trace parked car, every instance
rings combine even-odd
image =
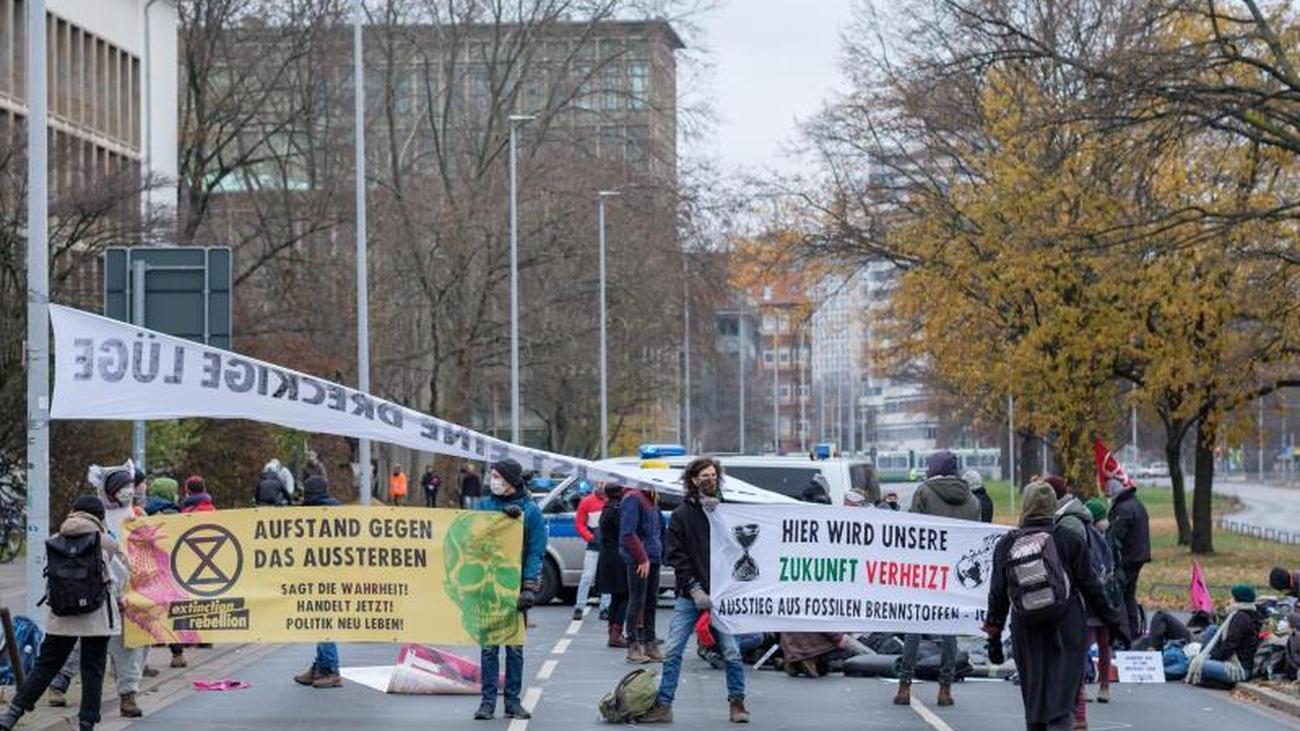
[[[542,587],[538,597],[539,603],[549,603],[558,597],[569,603],[573,600],[582,573],[585,543],[578,535],[575,520],[576,509],[583,496],[580,478],[570,477],[565,479],[539,502],[548,530],[547,551],[543,561]],[[638,465],[618,465],[620,473],[659,485],[660,506],[665,520],[680,503],[684,492],[680,483],[681,467],[645,468]],[[723,483],[725,499],[729,502],[757,504],[798,502],[791,498],[762,489],[727,474]],[[672,569],[664,565],[661,574],[661,588],[666,591],[674,586]]]
[[[1168,466],[1166,463],[1151,463],[1135,468],[1132,472],[1130,476],[1136,479],[1149,479],[1166,478],[1170,477]]]

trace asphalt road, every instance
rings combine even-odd
[[[591,613],[578,627],[571,623],[569,608],[555,606],[535,610],[526,657],[525,703],[533,706],[534,720],[475,722],[471,717],[479,699],[475,696],[390,696],[350,682],[338,690],[316,690],[297,687],[290,678],[311,663],[311,646],[283,647],[226,675],[253,683],[244,691],[182,694],[175,702],[130,725],[107,724],[104,729],[215,731],[219,729],[478,729],[508,727],[510,731],[565,731],[606,728],[595,711],[598,700],[628,669],[620,651],[605,649],[603,627]],[[791,678],[773,671],[748,671],[748,704],[754,717],[752,727],[774,729],[892,729],[994,731],[1023,728],[1018,688],[1006,682],[964,682],[955,687],[956,707],[937,710],[933,703],[935,684],[918,684],[915,693],[920,702],[914,708],[897,708],[890,702],[896,686],[885,681],[834,676],[817,680]],[[1091,729],[1230,729],[1234,731],[1300,729],[1300,721],[1236,702],[1227,694],[1172,684],[1115,687],[1112,705],[1090,705]],[[692,655],[687,659],[675,709],[677,728],[727,727],[727,706],[723,676]],[[344,666],[391,664],[397,647],[382,645],[351,645],[341,648]],[[661,612],[660,627],[666,631],[667,612]]]
[[[1246,482],[1220,480],[1215,483],[1215,492],[1236,497],[1243,503],[1243,510],[1225,517],[1229,521],[1239,525],[1259,528],[1262,537],[1279,539],[1288,542],[1300,541],[1300,528],[1295,517],[1300,514],[1300,487],[1285,487]]]

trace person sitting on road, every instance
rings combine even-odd
[[[1201,634],[1202,650],[1191,662],[1186,680],[1190,684],[1227,690],[1250,678],[1254,670],[1255,656],[1261,642],[1259,637],[1263,622],[1257,607],[1255,588],[1245,584],[1232,586],[1231,594],[1234,602],[1227,607],[1228,616],[1222,628],[1209,627]]]
[[[1274,567],[1271,571],[1269,577],[1269,583],[1270,587],[1277,591],[1293,597],[1300,598],[1300,571],[1289,571],[1281,567]]]

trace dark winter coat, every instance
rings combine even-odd
[[[1151,561],[1149,517],[1146,508],[1138,498],[1134,489],[1126,489],[1114,498],[1109,515],[1110,531],[1120,544],[1121,565],[1127,569],[1140,567]]]
[[[706,593],[710,591],[710,526],[708,518],[697,495],[687,494],[680,506],[673,511],[667,531],[666,544],[666,562],[674,568],[676,593],[680,597],[689,597],[692,586],[700,586]]]
[[[342,504],[329,494],[326,480],[319,476],[312,476],[307,478],[303,485],[303,506],[337,506]]]
[[[980,508],[980,521],[984,523],[991,523],[994,515],[994,504],[983,485],[972,489],[972,493],[979,504]]]
[[[648,560],[652,563],[661,563],[663,554],[663,523],[661,514],[650,498],[643,491],[630,489],[625,492],[620,504],[620,555],[627,566],[638,565]]]
[[[911,502],[910,512],[921,514],[974,521],[980,521],[981,515],[979,503],[972,493],[968,484],[959,477],[952,475],[939,475],[927,479],[916,489]]]
[[[1045,724],[1072,714],[1084,670],[1086,627],[1085,601],[1096,609],[1107,626],[1117,626],[1123,621],[1117,609],[1110,604],[1092,568],[1086,541],[1048,518],[1026,522],[1024,528],[1050,529],[1061,562],[1070,579],[1071,596],[1068,608],[1059,620],[1051,623],[1031,623],[1011,616],[1011,633],[1014,656],[1021,681],[1020,687],[1027,724]],[[1013,531],[1002,538],[995,547],[990,587],[988,625],[1005,628],[1008,614],[1013,612],[1009,598],[1006,571],[1008,554],[1017,534]]]
[[[1219,630],[1223,635],[1210,654],[1210,659],[1225,662],[1235,657],[1248,675],[1253,673],[1256,654],[1261,643],[1259,635],[1262,628],[1262,621],[1255,605],[1234,605],[1229,609],[1233,611],[1231,621],[1224,627]]]
[[[467,472],[462,476],[460,487],[462,497],[468,497],[477,498],[481,496],[481,482],[478,476],[472,472]]]
[[[597,592],[601,594],[622,595],[628,594],[627,575],[626,566],[620,555],[620,540],[619,536],[621,515],[621,500],[607,500],[599,519],[599,534],[600,543],[597,582]]]

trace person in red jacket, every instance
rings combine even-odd
[[[204,512],[215,512],[216,510],[212,497],[208,494],[204,480],[200,475],[193,475],[186,480],[185,485],[186,496],[179,505],[181,513]]]
[[[598,484],[594,490],[584,480],[579,487],[580,492],[588,492],[579,503],[575,517],[575,526],[578,534],[586,543],[582,573],[579,584],[573,614],[573,620],[581,620],[583,616],[583,607],[587,604],[589,593],[594,582],[599,564],[600,541],[598,535],[600,517],[606,502],[604,484]],[[603,619],[607,619],[607,613],[611,597],[607,594],[601,594],[599,608]]]

